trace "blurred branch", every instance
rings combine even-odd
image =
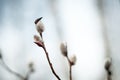
[[[25,80],[29,80],[29,78],[32,72],[29,70],[26,75],[24,79]]]
[[[33,71],[34,73],[33,63],[30,67],[29,65],[29,71],[28,71],[26,76],[25,77],[11,69],[5,62],[3,59],[3,57],[1,51],[0,52],[0,56],[1,66],[3,66],[3,68],[4,68],[10,73],[16,76],[17,77],[18,77],[22,80],[29,80],[30,75]]]
[[[110,57],[111,51],[111,49],[108,35],[107,27],[105,17],[105,10],[104,9],[105,5],[103,4],[104,2],[104,0],[98,0],[98,7],[100,15],[101,22],[103,35],[104,42],[106,53],[106,57]]]
[[[30,75],[34,72],[33,63],[31,61],[28,65],[29,70],[28,71],[24,79],[25,80],[29,80]]]
[[[13,74],[23,80],[24,80],[24,77],[20,74],[14,71],[8,67],[6,63],[5,63],[3,59],[1,59],[2,65],[7,71]]]
[[[102,0],[97,0],[98,2],[98,7],[100,15],[101,22],[102,26],[103,36],[105,48],[106,52],[105,50],[106,56],[105,69],[107,73],[107,80],[112,80],[112,73],[111,69],[112,63],[112,59],[110,53],[111,55],[111,48],[110,44],[107,30],[107,26],[105,17],[105,13],[104,6],[105,8],[104,2],[106,1]]]
[[[63,37],[64,36],[63,31],[61,26],[63,26],[62,23],[61,16],[60,18],[59,12],[60,14],[58,7],[59,7],[58,4],[59,3],[58,0],[49,0],[49,6],[51,10],[51,12],[53,16],[55,24],[55,28],[59,39],[60,41]]]
[[[69,64],[69,79],[72,80],[72,65],[70,60],[67,55],[67,59]]]

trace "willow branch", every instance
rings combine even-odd
[[[52,72],[57,79],[60,80],[62,80],[60,78],[55,71],[50,60],[49,55],[43,42],[43,47],[42,47],[46,55],[47,60],[52,71]]]

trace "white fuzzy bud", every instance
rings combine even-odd
[[[76,55],[72,55],[70,58],[71,65],[75,65],[76,61]]]
[[[105,69],[108,70],[109,70],[110,67],[112,63],[112,60],[109,56],[107,59],[106,57],[105,64]]]
[[[60,45],[60,49],[63,56],[67,56],[67,46],[66,42],[62,42]]]
[[[44,26],[42,22],[41,21],[42,17],[35,20],[36,30],[39,31],[37,32],[41,34],[44,30]]]
[[[34,40],[37,41],[43,42],[42,37],[41,39],[41,35],[40,38],[38,35],[34,35]]]
[[[43,42],[42,38],[41,40],[39,36],[35,35],[34,34],[34,38],[35,42],[33,42],[39,46],[39,47],[43,47]]]
[[[34,35],[34,40],[36,41],[40,41],[40,37],[38,35]]]
[[[35,72],[34,71],[33,65],[34,66],[33,62],[30,62],[28,65],[29,68],[31,72]]]

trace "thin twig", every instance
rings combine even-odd
[[[14,71],[7,66],[7,63],[6,65],[3,59],[1,60],[4,68],[9,72],[22,79],[23,80],[24,80],[24,77],[18,73]]]
[[[24,80],[29,80],[30,74],[33,73],[29,70],[26,75],[26,76]]]
[[[56,73],[53,67],[51,62],[50,61],[49,55],[43,42],[43,47],[42,48],[44,49],[46,56],[48,62],[53,74],[55,75],[58,80],[62,80],[60,78]]]
[[[69,79],[72,80],[72,67],[70,59],[69,59],[67,55],[66,59],[67,58],[69,65]]]

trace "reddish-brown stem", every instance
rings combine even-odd
[[[43,42],[43,47],[41,48],[43,48],[46,55],[47,60],[52,71],[52,72],[58,80],[62,80],[60,78],[56,73],[53,67],[51,62],[50,61],[49,55]]]
[[[67,55],[66,59],[67,58],[69,65],[69,79],[72,80],[72,65],[70,60]]]

